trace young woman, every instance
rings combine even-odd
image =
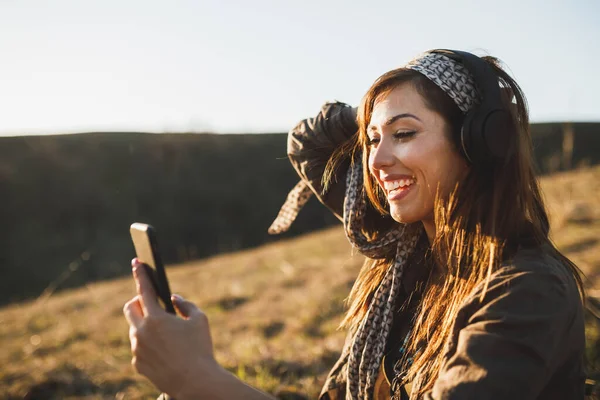
[[[548,218],[534,172],[527,109],[520,87],[499,66],[495,59],[457,51],[433,50],[418,57],[403,67],[386,73],[375,82],[364,97],[358,112],[341,103],[327,103],[316,118],[303,121],[289,133],[288,154],[302,181],[295,187],[271,229],[274,234],[286,229],[312,192],[343,221],[349,241],[367,257],[351,292],[348,311],[342,324],[349,329],[348,339],[322,390],[321,399],[584,399],[584,333],[581,278],[576,267],[554,247],[549,238]],[[140,295],[125,305],[134,356],[134,366],[167,393],[183,398],[269,398],[223,371],[214,360],[206,318],[194,305],[178,298],[174,301],[186,319],[173,318],[160,310],[145,276],[135,267]]]

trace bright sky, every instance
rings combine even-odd
[[[378,75],[399,66],[421,52],[433,48],[452,48],[497,56],[504,61],[527,95],[533,121],[600,121],[600,0],[512,0],[494,1],[472,0],[371,1],[327,0],[280,1],[256,0],[0,0],[0,135],[56,133],[98,130],[252,132],[285,132],[302,118],[314,115],[325,100],[338,99],[355,105]]]

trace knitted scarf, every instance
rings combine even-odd
[[[359,326],[348,350],[348,364],[346,384],[346,399],[371,399],[374,385],[377,378],[385,347],[393,320],[393,309],[408,259],[415,247],[423,229],[420,223],[409,225],[399,224],[394,228],[384,233],[375,240],[368,240],[362,230],[366,206],[363,191],[363,172],[361,160],[355,160],[347,176],[344,210],[344,225],[346,234],[350,242],[364,255],[371,258],[376,258],[390,246],[396,246],[396,255],[393,265],[387,271],[381,283],[374,294],[365,317]]]

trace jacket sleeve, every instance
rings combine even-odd
[[[301,178],[307,183],[318,199],[332,211],[338,218],[342,220],[345,189],[345,176],[350,160],[344,160],[334,175],[333,183],[329,186],[327,193],[323,191],[322,179],[327,163],[335,150],[357,133],[358,129],[356,121],[356,109],[340,102],[332,102],[324,105],[316,117],[303,120],[299,123],[289,132],[287,150],[288,156],[293,166]]]
[[[582,307],[575,284],[565,273],[544,269],[525,271],[509,268],[500,270],[490,283],[486,296],[481,303],[476,295],[471,302],[460,311],[453,337],[447,350],[447,361],[440,372],[432,390],[423,397],[427,400],[511,399],[518,400],[545,398],[542,392],[558,368],[574,351],[583,353],[584,345]],[[572,371],[575,377],[566,397],[559,396],[554,398],[583,398],[583,378],[579,389],[578,383],[583,371]],[[575,365],[573,369],[578,370],[579,366]]]

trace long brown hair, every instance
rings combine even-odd
[[[424,288],[406,350],[414,359],[407,372],[407,380],[418,378],[418,394],[431,389],[444,361],[444,347],[461,306],[479,284],[484,286],[481,299],[485,296],[490,275],[506,260],[512,257],[523,236],[529,237],[535,245],[547,245],[555,258],[559,259],[574,276],[583,300],[583,285],[579,269],[555,248],[549,237],[549,221],[534,167],[526,99],[517,83],[502,69],[498,60],[491,57],[483,57],[492,67],[499,79],[503,92],[505,107],[511,111],[514,126],[505,133],[512,138],[514,151],[503,160],[484,167],[472,166],[466,177],[447,198],[436,197],[434,212],[436,230],[435,237],[430,244],[430,261],[443,273],[431,274]],[[449,141],[458,152],[463,115],[452,99],[424,76],[412,70],[400,68],[382,75],[371,87],[362,100],[357,114],[359,134],[339,149],[329,162],[324,179],[326,184],[343,158],[358,151],[363,153],[364,188],[373,210],[388,215],[385,198],[367,165],[369,147],[367,143],[367,129],[375,104],[402,83],[410,82],[422,96],[427,106],[442,116],[447,124]],[[348,298],[349,307],[341,326],[355,330],[365,316],[373,294],[394,260],[395,254],[387,254],[383,259],[375,260],[367,259],[361,270]],[[382,230],[381,222],[390,222],[390,218],[371,218],[365,229],[373,238]]]

